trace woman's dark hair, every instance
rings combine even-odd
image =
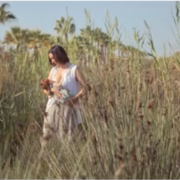
[[[63,47],[62,47],[58,45],[53,45],[55,46],[52,46],[50,50],[49,49],[48,54],[51,53],[53,54],[53,58],[57,61],[56,62],[62,63],[60,64],[64,64],[70,61],[69,60],[69,59],[66,52]],[[49,61],[52,66],[54,64],[52,63],[50,58],[49,57]]]

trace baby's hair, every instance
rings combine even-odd
[[[46,79],[41,80],[40,84],[41,88],[46,90],[50,90],[50,84],[51,86],[50,80],[46,78]]]

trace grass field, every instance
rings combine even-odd
[[[151,58],[149,59],[144,55],[137,51],[126,50],[131,53],[124,58],[114,53],[114,47],[110,41],[107,47],[107,56],[96,56],[92,54],[86,59],[84,55],[84,60],[88,60],[88,65],[84,64],[78,56],[79,50],[75,44],[67,45],[68,53],[73,63],[79,64],[87,80],[89,88],[88,95],[88,99],[82,99],[82,115],[83,127],[75,143],[65,144],[51,142],[47,148],[47,152],[43,159],[39,160],[38,155],[40,148],[40,144],[39,139],[42,133],[42,129],[44,108],[46,104],[47,98],[42,92],[40,86],[40,80],[46,77],[51,67],[48,63],[47,54],[47,49],[42,49],[37,58],[33,60],[28,51],[12,50],[1,50],[0,67],[0,178],[32,179],[41,178],[71,179],[75,178],[112,179],[116,178],[131,179],[139,179],[143,178],[150,179],[162,179],[166,178],[177,179],[180,177],[180,78],[180,54],[177,53],[169,57],[164,56],[160,58],[156,55],[151,34],[150,30],[148,35],[151,52]],[[135,37],[138,46],[141,44],[141,40],[136,32]],[[179,26],[178,13],[174,18],[176,27]]]

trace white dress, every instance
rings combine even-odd
[[[70,96],[73,97],[78,93],[79,89],[79,84],[76,79],[75,74],[75,70],[76,72],[77,65],[71,64],[67,70],[67,71],[62,74],[62,77],[61,86],[69,91]],[[81,116],[79,107],[79,103],[78,101],[75,105],[74,103],[74,107],[76,115],[76,119],[78,124],[81,124]]]
[[[81,117],[78,103],[73,107],[71,107],[65,104],[62,104],[56,96],[55,95],[51,97],[50,97],[47,103],[46,109],[45,112],[43,130],[43,134],[47,137],[51,136],[55,134],[58,138],[58,139],[63,140],[66,136],[69,139],[75,138],[75,135],[77,127],[81,122]],[[62,86],[68,90],[70,95],[72,97],[78,92],[79,88],[78,82],[76,80],[75,75],[75,71],[77,67],[76,65],[71,64],[67,70],[62,75]],[[52,76],[53,74],[52,80],[56,81],[56,74],[58,69],[54,68],[53,70],[52,68]]]

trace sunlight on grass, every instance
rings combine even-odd
[[[117,19],[115,19],[114,25],[109,21],[107,12],[106,21],[106,27],[109,36],[101,35],[107,40],[96,44],[97,49],[93,49],[93,36],[90,42],[90,37],[87,32],[92,32],[97,33],[95,37],[98,38],[98,29],[94,30],[89,26],[84,31],[84,38],[83,43],[87,43],[89,48],[79,44],[81,39],[72,40],[68,45],[68,53],[73,63],[79,64],[87,80],[89,89],[87,99],[82,99],[81,106],[83,121],[83,125],[75,142],[68,144],[61,144],[54,139],[48,146],[44,155],[40,160],[38,156],[40,149],[40,138],[42,129],[44,110],[47,99],[40,89],[40,80],[46,77],[50,68],[47,57],[47,53],[48,49],[42,48],[35,60],[29,51],[20,49],[8,49],[5,54],[1,55],[0,62],[0,135],[1,139],[0,146],[0,178],[33,179],[41,178],[68,179],[80,178],[97,179],[106,179],[121,178],[125,179],[176,178],[180,178],[180,155],[179,151],[180,133],[180,95],[180,80],[179,76],[180,70],[180,54],[176,53],[169,57],[158,57],[153,43],[153,39],[147,22],[144,22],[148,32],[146,36],[140,36],[138,31],[134,30],[134,37],[138,48],[136,49],[119,45],[119,40],[107,39],[110,36],[116,31],[116,37],[120,37]],[[147,37],[150,49],[150,58],[144,53],[138,49],[144,44],[144,38]],[[179,33],[179,2],[175,3],[176,13],[173,17],[178,35]],[[89,21],[90,23],[90,17],[89,12],[85,11]],[[177,35],[177,40],[179,43],[179,38]],[[126,52],[126,56],[122,55]]]

